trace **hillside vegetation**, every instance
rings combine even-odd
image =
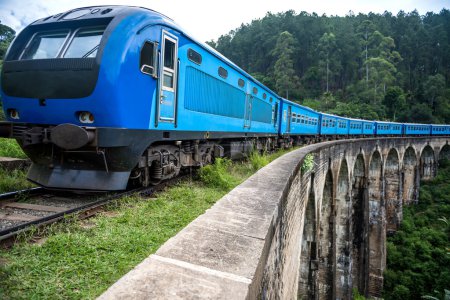
[[[388,238],[387,251],[387,268],[384,275],[385,281],[384,299],[419,299],[423,296],[430,296],[424,299],[450,299],[450,292],[445,290],[450,290],[450,166],[450,161],[440,163],[440,169],[436,178],[429,182],[423,182],[420,191],[420,197],[418,205],[404,207],[403,212],[404,218],[399,231],[392,237]]]
[[[255,20],[219,37],[217,41],[207,42],[212,46],[280,95],[300,102],[315,109],[345,116],[387,120],[432,123],[450,123],[450,10],[444,9],[439,13],[428,13],[422,16],[415,11],[408,13],[401,11],[396,15],[386,12],[382,14],[354,14],[350,11],[345,17],[311,14],[304,12],[297,14],[293,11],[276,14],[268,13],[264,18]]]

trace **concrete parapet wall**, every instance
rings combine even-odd
[[[24,169],[28,168],[31,164],[31,161],[28,159],[23,159],[4,157],[0,157],[0,168],[2,168],[8,170],[20,169]]]
[[[447,138],[388,138],[381,140],[375,139],[335,141],[312,145],[290,152],[262,169],[222,198],[212,207],[167,242],[162,247],[107,290],[99,299],[326,299],[350,299],[352,287],[369,296],[378,296],[382,285],[382,274],[385,264],[385,240],[387,228],[394,231],[401,215],[402,198],[404,193],[411,197],[417,197],[419,174],[429,177],[434,174],[441,151],[447,143]],[[314,167],[305,173],[301,171],[303,160],[308,153],[314,154]],[[388,199],[389,216],[386,218],[386,199]],[[389,182],[385,183],[385,170],[387,170]],[[408,150],[407,163],[403,163],[405,154]]]

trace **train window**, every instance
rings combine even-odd
[[[273,102],[273,98],[271,97],[270,96],[269,102],[272,103]]]
[[[141,50],[140,57],[140,70],[145,74],[151,75],[152,76],[156,78],[157,77],[156,70],[156,59],[157,43],[153,42],[146,41],[143,46]]]
[[[53,58],[57,57],[64,43],[68,36],[69,32],[67,29],[63,31],[43,32],[34,35],[31,40],[25,48],[23,53],[20,59],[24,60],[29,59],[44,59]]]
[[[168,39],[165,39],[164,52],[164,67],[169,69],[174,70],[175,68],[175,60],[174,62],[175,54],[175,43],[172,41]]]
[[[188,54],[188,59],[193,62],[199,65],[200,65],[202,61],[202,57],[201,54],[200,54],[194,50],[190,48],[188,50],[187,56]]]
[[[245,83],[246,82],[242,79],[238,79],[238,83],[239,87],[242,87],[240,88],[244,87]]]
[[[266,99],[267,97],[266,93],[263,93],[263,99]]]
[[[173,89],[175,80],[175,70],[176,48],[176,41],[166,36],[165,36],[164,40],[163,51],[163,75],[162,84],[164,88]]]
[[[255,86],[253,89],[253,94],[257,95],[258,91],[258,90]]]
[[[275,109],[274,120],[274,124],[277,124],[278,108],[278,102],[276,102],[275,105]]]
[[[65,58],[82,58],[95,57],[97,53],[104,30],[104,28],[98,29],[82,29],[77,32],[70,43],[70,44],[64,55]]]
[[[218,71],[219,76],[225,79],[228,77],[228,71],[222,67],[220,67],[219,66]]]

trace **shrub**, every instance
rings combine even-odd
[[[231,189],[233,187],[238,184],[235,178],[229,174],[229,169],[231,165],[231,160],[227,159],[217,158],[214,163],[215,164],[208,165],[200,169],[199,176],[201,181],[208,186],[212,187],[216,187],[225,190]]]
[[[5,157],[22,158],[26,158],[25,154],[17,143],[14,139],[8,139],[0,138],[0,157]]]
[[[304,159],[303,162],[301,169],[302,173],[305,173],[311,170],[313,170],[312,169],[314,165],[314,156],[311,154],[307,154]]]
[[[256,151],[254,151],[250,154],[249,159],[253,170],[256,171],[263,167],[267,165],[270,161],[268,157],[265,153],[261,155]]]

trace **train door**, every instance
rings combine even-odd
[[[177,87],[178,67],[178,41],[177,37],[163,30],[162,34],[160,71],[159,94],[159,104],[158,115],[159,121],[174,123],[176,118]]]
[[[288,108],[287,115],[286,132],[289,133],[291,130],[291,118],[292,112],[292,108],[289,104]]]
[[[245,104],[245,109],[244,124],[244,128],[250,128],[251,126],[252,107],[252,103],[253,97],[250,91],[250,84],[247,84],[247,90]]]

